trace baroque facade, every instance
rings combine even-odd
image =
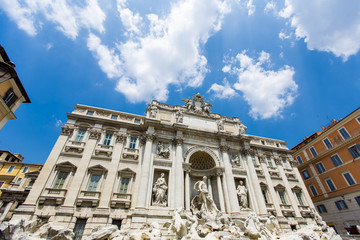
[[[360,119],[360,107],[339,121],[333,120],[331,124],[326,127],[322,127],[322,131],[317,132],[306,138],[293,148],[293,157],[297,160],[298,168],[311,195],[313,201],[323,219],[328,225],[333,227],[341,234],[360,234],[356,226],[360,224]]]
[[[199,94],[194,94],[193,98],[185,98],[185,106],[164,104],[154,100],[149,105],[144,116],[76,104],[74,112],[67,114],[68,119],[36,182],[25,203],[17,209],[17,213],[13,219],[25,217],[29,220],[38,218],[45,219],[74,230],[76,239],[81,239],[81,235],[88,236],[95,227],[111,224],[136,229],[146,223],[156,222],[163,224],[178,215],[184,217],[190,212],[198,217],[205,213],[209,216],[219,216],[223,214],[237,220],[245,220],[250,213],[255,213],[261,217],[275,215],[282,230],[296,229],[315,222],[314,206],[288,149],[284,141],[255,136],[246,134],[246,128],[238,118],[225,116],[211,112],[212,105]]]

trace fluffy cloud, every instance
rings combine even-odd
[[[118,79],[116,90],[124,94],[130,102],[149,101],[152,97],[164,102],[168,97],[168,88],[170,84],[195,87],[200,86],[207,72],[207,60],[201,53],[201,49],[211,35],[220,30],[224,14],[230,11],[228,6],[224,1],[216,0],[186,0],[173,4],[168,15],[163,17],[153,14],[147,16],[147,31],[140,31],[140,27],[145,25],[140,16],[127,8],[125,0],[118,0],[118,9],[120,18],[127,31],[128,40],[117,44],[116,52],[101,44],[98,37],[90,35],[88,42],[89,49],[95,54],[103,71],[108,75]],[[116,61],[112,63],[111,59],[119,59],[120,63]],[[101,51],[96,46],[103,46]]]
[[[357,53],[360,47],[360,13],[360,2],[356,0],[341,1],[335,0],[304,0],[300,1],[294,0],[285,0],[285,8],[280,13],[281,17],[288,18],[292,26],[295,30],[295,36],[298,38],[303,38],[310,50],[317,50],[330,52],[346,61],[348,57]]]
[[[12,20],[16,22],[19,28],[23,30],[27,33],[32,36],[37,34],[37,26],[42,25],[39,19],[39,15],[44,15],[47,20],[54,23],[57,29],[64,33],[68,37],[75,40],[78,35],[79,30],[83,27],[96,30],[100,32],[104,31],[103,23],[105,19],[105,15],[99,6],[97,0],[88,0],[87,5],[83,8],[68,4],[66,0],[4,0],[0,6]]]
[[[248,9],[248,15],[250,16],[254,14],[255,10],[255,5],[253,4],[253,0],[248,0],[247,5],[246,5]]]
[[[254,59],[246,54],[246,52],[244,51],[231,60],[223,69],[223,71],[235,76],[236,76],[237,80],[233,87],[236,90],[240,91],[250,106],[250,115],[257,120],[258,118],[265,119],[275,117],[281,117],[281,114],[284,108],[292,104],[297,95],[297,85],[293,79],[295,72],[293,68],[286,65],[277,71],[268,69],[271,65],[270,54],[262,51],[257,59]],[[229,92],[231,88],[229,85],[221,86],[216,85],[211,86],[210,90],[221,93],[224,88]]]
[[[236,92],[230,85],[226,80],[224,85],[220,85],[216,83],[212,84],[212,85],[208,91],[207,91],[208,93],[213,92],[214,92],[214,97],[217,98],[224,99],[228,99],[236,95]]]

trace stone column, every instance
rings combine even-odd
[[[216,174],[217,184],[218,194],[220,205],[220,210],[223,212],[225,212],[225,208],[224,197],[221,181],[221,177],[222,173],[221,172],[217,172]]]
[[[190,211],[190,200],[191,202],[190,195],[190,190],[191,192],[190,185],[190,169],[185,169],[185,209],[186,211]]]
[[[294,195],[291,188],[284,170],[282,164],[281,160],[279,157],[275,156],[275,162],[279,170],[280,174],[280,175],[285,186],[285,188],[287,192],[292,206],[295,212],[295,217],[301,218],[302,216],[298,207],[298,205]]]
[[[60,135],[48,157],[33,186],[27,197],[25,202],[20,206],[26,212],[25,208],[33,208],[36,204],[37,200],[44,188],[49,177],[54,173],[52,172],[55,164],[56,164],[58,157],[63,149],[68,139],[72,132],[73,132],[74,128],[66,125],[62,127],[62,131]]]
[[[89,163],[91,159],[93,153],[96,146],[97,142],[101,135],[101,131],[93,129],[92,129],[88,132],[90,132],[89,139],[86,144],[80,162],[79,166],[77,166],[77,169],[67,192],[66,197],[64,203],[64,207],[70,207],[72,208],[75,204],[76,199],[80,191],[86,189],[81,189],[82,184],[87,172]]]
[[[211,181],[211,177],[210,175],[207,179],[208,183],[207,181],[208,189],[209,193],[212,198],[214,199],[212,188]]]
[[[0,218],[0,222],[2,222],[5,218],[6,216],[9,212],[11,208],[14,204],[16,202],[12,201],[8,203],[5,208],[3,213]]]
[[[267,166],[265,157],[264,156],[260,156],[259,158],[261,166],[263,170],[264,174],[268,187],[273,203],[274,207],[276,211],[277,217],[283,217],[283,216],[280,204],[279,199],[275,190],[274,187],[270,174],[268,170],[268,166]]]
[[[175,168],[175,208],[184,207],[184,181],[183,160],[183,150],[182,145],[183,143],[182,132],[178,131],[177,134],[176,138],[174,140],[174,144],[176,145],[176,149]]]
[[[126,139],[126,135],[122,134],[114,134],[114,137],[116,137],[115,142],[113,149],[112,158],[110,164],[108,165],[109,167],[106,180],[105,180],[103,189],[100,198],[99,208],[108,208],[110,200],[111,200],[113,188],[112,186],[114,186],[120,161],[121,152],[123,147],[123,144]]]
[[[153,142],[156,138],[153,127],[149,127],[148,131],[144,137],[145,143],[145,147],[142,165],[140,179],[139,190],[137,200],[137,204],[136,208],[146,208],[146,206],[148,195],[149,178],[150,174],[152,159],[152,150]]]
[[[229,148],[227,145],[223,144],[219,147],[222,153],[222,157],[224,165],[225,175],[226,184],[228,188],[227,190],[227,194],[229,198],[231,213],[239,213],[240,209],[236,192],[236,188],[232,171],[232,167],[230,161],[228,153]]]
[[[262,214],[267,214],[267,210],[265,202],[262,196],[262,193],[260,185],[255,168],[254,164],[251,158],[250,152],[249,150],[245,150],[244,153],[249,172],[249,178],[252,184],[252,187],[254,190],[255,195],[257,196],[255,200],[259,209],[259,213]]]

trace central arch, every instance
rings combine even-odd
[[[215,167],[216,165],[216,164],[212,157],[207,153],[202,151],[199,151],[194,153],[190,156],[189,163],[191,164],[191,168],[193,169],[200,170],[209,170]]]

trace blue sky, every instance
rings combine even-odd
[[[289,148],[329,123],[332,118],[340,119],[359,107],[360,73],[360,15],[360,2],[356,0],[341,1],[331,0],[284,0],[280,1],[264,0],[155,0],[151,1],[127,0],[100,1],[40,0],[0,0],[0,42],[16,66],[16,70],[32,102],[20,106],[16,113],[18,119],[7,123],[0,133],[0,148],[22,154],[27,162],[44,163],[60,133],[60,126],[67,121],[66,112],[71,112],[77,103],[143,115],[152,98],[171,104],[183,104],[182,99],[198,92],[213,104],[212,111],[228,116],[239,117],[247,127],[247,133],[287,141]]]

